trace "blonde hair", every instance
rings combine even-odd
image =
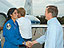
[[[18,8],[18,13],[22,14],[21,15],[21,16],[25,16],[25,9],[21,7],[22,8]]]

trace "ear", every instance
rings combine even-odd
[[[49,13],[49,16],[52,16],[52,13]]]

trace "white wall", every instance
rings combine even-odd
[[[33,8],[32,11],[33,9],[33,15],[44,15],[45,13],[45,11],[46,5],[53,4],[57,6],[59,10],[59,15],[57,16],[63,16],[64,14],[64,0],[32,0],[33,6],[32,4]],[[8,9],[12,7],[16,7],[19,8],[20,7],[24,7],[25,3],[26,0],[0,0],[0,12],[7,12]]]

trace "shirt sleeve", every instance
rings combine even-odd
[[[43,35],[39,38],[35,40],[39,43],[42,44],[45,42],[46,36],[46,32],[45,35]]]
[[[16,38],[15,35],[16,35],[14,30],[12,26],[9,30],[5,27],[7,26],[4,26],[3,31],[3,35],[6,39],[7,37],[7,40],[11,43],[15,45],[22,45],[22,44],[24,41],[22,37],[19,38],[18,34]]]

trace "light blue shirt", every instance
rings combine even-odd
[[[48,32],[44,33],[46,34],[35,40],[39,43],[42,44],[45,42],[45,46],[43,47],[48,48],[63,48],[63,30],[61,25],[57,19],[58,18],[53,18],[49,20],[48,19],[47,26],[48,24],[47,31]]]

